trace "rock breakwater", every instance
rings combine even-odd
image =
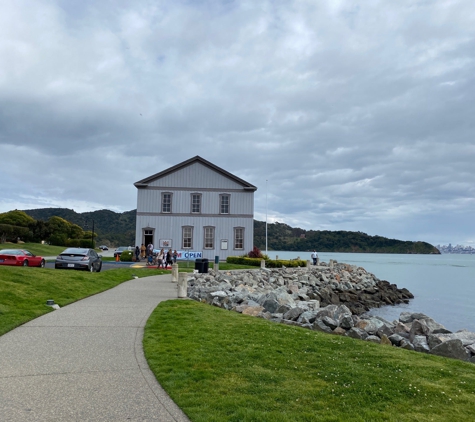
[[[378,343],[386,344],[407,349],[475,362],[475,334],[464,330],[453,333],[424,314],[410,313],[402,313],[398,321],[391,322],[376,316],[365,316],[364,313],[372,308],[408,302],[413,296],[408,290],[379,279],[361,267],[338,263],[330,267],[326,265],[297,268],[228,271],[189,274],[187,296],[192,299],[225,309],[277,322]]]

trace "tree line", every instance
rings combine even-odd
[[[38,242],[43,240],[53,244],[66,245],[74,239],[85,239],[85,243],[92,238],[92,226],[94,224],[95,243],[111,246],[133,246],[135,241],[136,219],[136,210],[119,213],[108,210],[101,210],[82,213],[78,213],[73,210],[64,208],[45,208],[21,211],[15,210],[0,215],[0,239],[3,243],[7,238],[13,240],[19,237],[23,240]],[[342,252],[422,254],[438,254],[439,252],[433,245],[422,241],[404,241],[377,236],[371,236],[365,233],[348,231],[328,231],[308,230],[292,227],[283,223],[276,222],[267,225],[267,238],[268,250],[299,251]],[[254,246],[265,251],[266,240],[265,231],[265,222],[254,220]]]

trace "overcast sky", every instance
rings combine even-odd
[[[403,240],[423,240],[431,243],[475,245],[475,6],[472,0],[325,1],[129,0],[2,0],[0,4],[0,211],[63,206],[79,212],[108,209],[120,212],[137,208],[135,182],[197,155],[259,187],[255,194],[255,219],[277,221],[305,229],[358,231]]]

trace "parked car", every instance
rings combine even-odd
[[[114,252],[114,258],[121,255],[123,251],[128,250],[133,250],[133,248],[131,246],[127,247],[123,246],[119,246]]]
[[[27,250],[17,249],[4,249],[0,251],[0,265],[26,266],[35,267],[45,267],[45,259],[40,256],[36,256]]]
[[[84,270],[92,272],[100,272],[102,268],[102,256],[97,254],[93,249],[87,248],[68,248],[58,255],[55,261],[55,269],[69,269]]]
[[[98,247],[100,248],[98,249],[101,249],[103,251],[108,251],[109,248],[107,246],[103,245],[102,245]]]

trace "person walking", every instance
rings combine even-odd
[[[171,266],[173,262],[172,259],[172,251],[170,248],[167,252],[166,257],[166,267]]]
[[[140,260],[140,252],[141,254],[139,246],[136,246],[135,251],[135,258],[136,262],[139,262]]]
[[[173,256],[173,263],[176,263],[178,255],[177,251],[175,249],[173,252],[172,258]]]
[[[141,255],[141,257],[143,260],[146,256],[146,248],[144,244],[142,242],[140,249]]]
[[[317,250],[314,250],[311,255],[311,257],[313,261],[313,265],[317,265],[317,261],[318,255],[316,251]]]

